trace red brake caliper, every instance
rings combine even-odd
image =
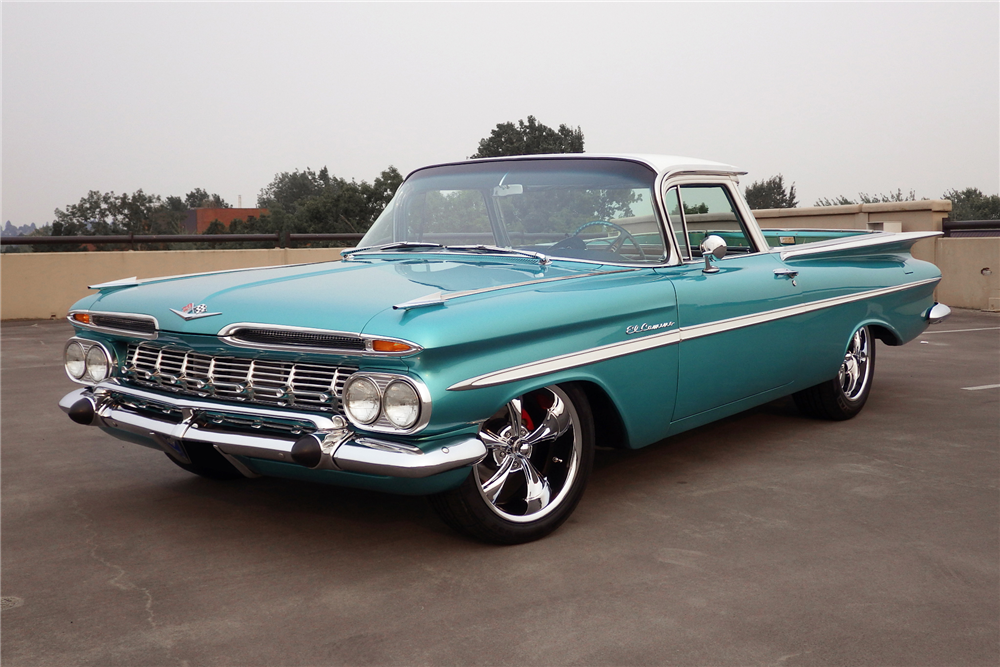
[[[534,431],[535,427],[532,419],[526,410],[522,406],[522,411],[521,415],[526,429],[530,433]]]

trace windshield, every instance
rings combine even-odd
[[[360,243],[361,248],[407,243],[413,251],[441,246],[491,246],[505,249],[542,253],[547,256],[620,263],[661,263],[668,257],[653,199],[655,173],[640,164],[612,159],[529,159],[432,167],[417,172],[406,181]]]

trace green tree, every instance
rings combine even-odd
[[[852,200],[842,195],[832,199],[828,198],[821,198],[816,201],[815,206],[827,206],[857,204],[891,203],[893,202],[916,201],[915,191],[911,190],[905,196],[899,188],[895,193],[870,195],[866,193],[859,193],[858,200]]]
[[[210,194],[205,190],[201,188],[196,188],[185,196],[183,201],[187,208],[231,208],[231,205],[226,202],[217,194]],[[169,197],[170,200],[177,199],[173,197]]]
[[[272,182],[260,191],[257,200],[258,208],[281,208],[287,211],[293,210],[298,203],[312,197],[318,196],[331,185],[332,180],[325,166],[317,173],[307,167],[304,171],[282,172],[276,174]]]
[[[947,191],[942,195],[943,199],[952,200],[952,210],[949,216],[951,220],[1000,220],[1000,195],[986,195],[977,188],[967,188],[961,191],[954,189]]]
[[[584,136],[579,126],[575,130],[562,123],[557,130],[537,122],[534,116],[529,115],[526,120],[518,120],[516,126],[512,122],[499,123],[489,136],[480,140],[477,152],[469,157],[476,158],[556,153],[584,153]]]
[[[140,189],[131,194],[108,192],[91,191],[77,203],[54,211],[55,218],[50,227],[50,233],[55,236],[137,234],[168,234],[177,233],[180,220],[183,216],[182,211],[172,210],[159,195],[148,195]]]
[[[796,197],[796,188],[794,183],[786,189],[782,173],[768,179],[755,182],[745,188],[745,197],[751,209],[795,208],[798,204]]]
[[[257,200],[259,208],[268,208],[269,214],[257,220],[230,227],[230,233],[365,233],[388,203],[404,179],[395,167],[390,166],[372,182],[348,180],[330,175],[326,166],[317,172],[307,167],[304,171],[282,172],[277,174],[270,184],[261,190]]]

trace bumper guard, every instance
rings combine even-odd
[[[169,396],[122,385],[113,380],[70,392],[59,401],[60,408],[78,423],[120,430],[151,439],[169,455],[184,461],[183,441],[210,443],[246,476],[257,476],[232,457],[241,456],[303,465],[313,469],[326,469],[403,478],[422,478],[476,463],[486,456],[486,447],[477,437],[462,436],[435,440],[433,448],[421,449],[413,445],[356,435],[343,417],[282,410],[259,406],[223,404],[185,397]]]

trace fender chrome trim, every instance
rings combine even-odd
[[[594,276],[609,275],[635,271],[645,267],[637,267],[614,270],[599,271],[526,281],[471,290],[459,291],[447,293],[437,292],[392,306],[396,310],[405,310],[440,305],[450,300],[470,296],[502,290],[526,286]]]
[[[834,297],[768,311],[685,327],[633,340],[601,346],[503,369],[464,380],[448,387],[448,391],[461,391],[493,386],[541,376],[647,350],[679,343],[685,340],[689,340],[808,313],[849,303],[860,301],[939,282],[941,278],[933,278],[891,287],[875,289],[839,297]]]
[[[492,386],[540,376],[639,352],[678,343],[681,339],[681,330],[674,329],[666,332],[637,339],[624,341],[504,369],[475,377],[448,387],[448,391],[460,391]]]

